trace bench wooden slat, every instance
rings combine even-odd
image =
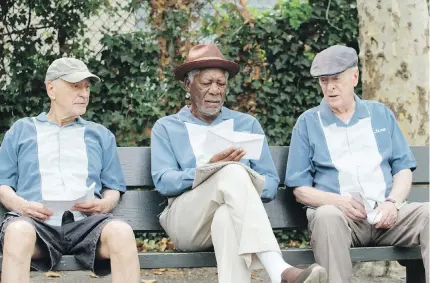
[[[127,186],[133,186],[154,187],[150,171],[150,147],[120,147],[118,150],[126,181]],[[429,183],[428,164],[429,166],[429,147],[423,146],[413,146],[411,149],[417,161],[418,166],[413,175],[413,182],[416,184],[422,184]],[[271,146],[270,149],[277,171],[280,177],[280,184],[284,185],[286,165],[288,158],[288,146]]]
[[[171,253],[150,253],[139,253],[140,267],[144,269],[155,268],[178,268],[201,267],[216,267],[216,262],[214,252]],[[397,260],[412,260],[421,258],[420,247],[406,248],[384,247],[363,247],[361,248],[350,248],[351,260],[355,262],[360,261]],[[311,264],[315,262],[314,256],[311,249],[290,248],[282,250],[283,258],[290,264],[296,265],[299,264]],[[83,267],[73,256],[65,255],[54,269],[59,271],[72,270],[82,270]],[[3,258],[0,255],[0,260]],[[1,264],[0,269],[1,272]]]
[[[118,147],[118,153],[121,165],[123,170],[126,183],[127,186],[135,186],[154,187],[151,175],[151,168],[150,147]]]
[[[161,213],[166,205],[160,205],[164,200],[156,191],[128,191],[124,196],[119,205],[115,210],[114,213],[118,218],[128,222],[136,231],[157,231],[161,230],[157,216]],[[272,202],[264,204],[272,226],[272,228],[303,229],[307,229],[307,221],[305,211],[301,205],[296,202],[291,192],[287,190],[281,189],[278,193],[278,197]],[[422,188],[418,187],[412,189],[408,200],[416,202],[424,202],[429,200],[429,192],[428,188]]]
[[[135,231],[143,231],[148,232],[163,231],[159,223],[158,216],[163,210],[166,204],[165,200],[157,191],[143,191],[133,190],[124,194],[120,202],[113,213],[116,217],[130,224]],[[278,197],[272,202],[264,204],[272,226],[273,228],[302,229],[306,229],[307,223],[305,212],[301,205],[296,202],[290,190],[281,189],[278,193]],[[429,200],[429,192],[428,188],[417,187],[412,189],[408,200],[418,202],[424,202]],[[5,208],[1,207],[0,212],[0,220],[2,221]]]
[[[411,149],[417,163],[417,169],[414,171],[413,176],[413,182],[416,184],[427,184],[430,182],[429,167],[430,162],[429,161],[429,147],[427,146],[412,146]]]

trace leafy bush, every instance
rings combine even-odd
[[[27,13],[2,15],[7,19],[11,36],[0,39],[0,55],[3,59],[0,69],[0,136],[6,131],[12,122],[21,117],[36,115],[40,112],[48,110],[48,99],[44,89],[43,79],[49,63],[60,56],[77,56],[88,62],[89,68],[104,80],[93,86],[90,106],[85,118],[104,124],[113,131],[120,146],[140,146],[149,145],[151,127],[158,118],[178,111],[186,102],[183,87],[173,79],[173,68],[182,62],[189,49],[203,38],[216,40],[227,58],[234,60],[241,65],[241,73],[230,81],[227,106],[256,116],[265,129],[270,145],[288,145],[291,131],[296,119],[303,111],[318,104],[321,96],[316,80],[310,77],[309,70],[312,58],[316,53],[332,44],[345,44],[357,48],[357,14],[354,0],[333,1],[328,15],[330,23],[326,19],[327,1],[317,1],[281,0],[275,8],[262,13],[231,3],[225,3],[217,7],[216,15],[196,18],[202,7],[196,0],[184,5],[181,1],[169,1],[162,6],[149,6],[152,26],[151,31],[122,34],[106,34],[101,42],[103,52],[94,55],[88,48],[88,41],[80,37],[87,28],[84,23],[85,18],[100,12],[102,1],[94,0],[65,9],[45,4],[46,0],[37,0],[30,8],[33,15],[44,18],[44,23],[52,32],[42,38],[31,25],[27,28],[21,26],[28,22]],[[26,1],[6,2],[10,12],[12,5],[26,6]],[[136,1],[126,9],[132,9],[140,1]],[[198,19],[201,27],[197,28],[193,24]],[[7,33],[5,27],[0,25],[0,32]],[[65,19],[59,25],[58,19]],[[45,48],[54,45],[59,48]]]

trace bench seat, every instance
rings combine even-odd
[[[135,232],[162,232],[157,216],[162,212],[166,204],[165,198],[160,195],[155,191],[150,172],[150,147],[125,147],[119,149],[119,155],[125,176],[128,190],[123,196],[118,206],[113,212],[116,217],[130,224]],[[423,270],[420,251],[419,247],[404,248],[388,247],[361,247],[350,249],[352,261],[362,261],[397,260],[407,267],[407,283],[423,282]],[[273,228],[289,230],[308,228],[304,207],[296,202],[291,190],[280,188],[276,199],[264,205]],[[140,268],[169,268],[192,267],[211,267],[216,266],[215,256],[212,251],[203,252],[139,253]],[[413,175],[413,187],[409,196],[408,200],[412,202],[427,202],[429,198],[429,147],[419,146],[411,148],[419,166]],[[291,264],[309,264],[314,262],[313,254],[311,249],[290,248],[282,250],[284,259]],[[283,186],[288,155],[288,146],[272,146],[270,148],[281,182],[280,186]],[[60,270],[79,270],[83,267],[71,256],[65,255],[55,269]],[[0,220],[2,220],[5,209],[0,208]]]

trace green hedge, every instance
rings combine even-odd
[[[92,88],[91,101],[86,118],[103,124],[113,131],[120,146],[141,146],[148,145],[152,125],[158,118],[178,111],[186,102],[182,86],[173,80],[172,69],[183,60],[184,52],[180,49],[185,43],[191,45],[203,37],[215,39],[227,57],[241,64],[241,73],[229,82],[229,93],[225,104],[231,108],[255,115],[265,129],[270,145],[288,145],[291,131],[296,119],[303,111],[318,104],[321,96],[316,80],[310,77],[309,70],[313,56],[321,50],[332,44],[345,44],[357,48],[358,24],[356,7],[354,0],[332,1],[328,16],[330,23],[326,20],[327,1],[315,1],[283,0],[274,8],[259,14],[243,7],[228,3],[218,7],[218,15],[201,18],[200,30],[196,32],[187,28],[191,11],[173,6],[163,18],[164,27],[146,32],[138,32],[118,35],[106,34],[102,40],[103,50],[98,56],[88,51],[88,42],[79,38],[87,27],[81,23],[85,18],[99,11],[101,2],[93,0],[84,5],[59,10],[49,5],[33,13],[47,13],[46,9],[54,9],[60,18],[73,18],[75,21],[65,21],[44,43],[33,29],[13,41],[3,38],[0,47],[0,57],[4,59],[0,69],[0,136],[8,129],[12,122],[21,117],[35,115],[48,109],[48,100],[44,88],[43,79],[49,62],[60,56],[69,55],[84,58],[91,69],[104,80]],[[60,31],[71,30],[58,50],[41,47],[60,38]],[[168,46],[163,49],[160,45],[160,38],[164,38]],[[56,18],[50,14],[47,20],[56,23]],[[33,1],[41,5],[48,0]],[[24,5],[26,1],[17,1]],[[76,13],[82,17],[76,18]]]

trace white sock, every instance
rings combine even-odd
[[[290,265],[284,261],[282,255],[277,252],[272,251],[268,251],[266,252],[262,252],[256,253],[257,256],[261,262],[264,267],[270,278],[272,283],[281,283],[282,278],[281,277],[283,271],[288,268],[292,266]]]

